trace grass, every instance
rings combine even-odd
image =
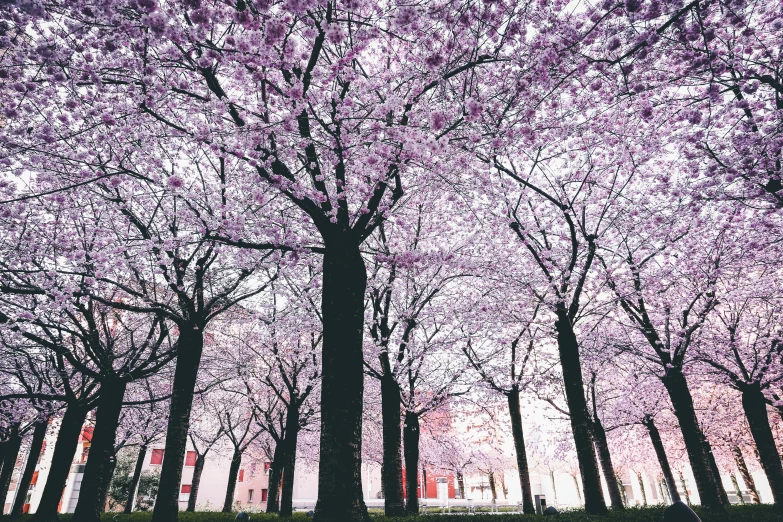
[[[562,512],[556,519],[560,522],[662,522],[664,507],[649,507],[647,508],[631,508],[620,512],[612,510],[608,516],[589,515],[581,511]],[[703,522],[783,522],[783,514],[769,505],[752,505],[750,506],[729,506],[724,514],[709,514],[695,508]],[[457,515],[426,514],[415,517],[387,517],[374,514],[372,522],[457,522],[461,520],[468,522],[523,522],[533,519],[544,521],[542,516],[524,516],[517,514],[477,514],[465,519]],[[234,522],[236,513],[204,512],[180,512],[178,522]],[[149,522],[152,512],[137,512],[130,515],[114,513],[104,513],[101,522]],[[263,513],[251,513],[251,522],[276,522],[281,520],[277,516]],[[306,513],[294,513],[293,520],[299,522],[310,520]],[[71,515],[61,515],[60,522],[69,522]],[[26,515],[16,520],[24,522],[30,517]],[[0,517],[0,521],[6,522],[8,517]],[[550,516],[545,520],[551,520]]]

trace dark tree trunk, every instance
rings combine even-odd
[[[558,310],[558,316],[555,324],[559,352],[570,418],[583,487],[585,511],[592,514],[602,514],[608,512],[603,496],[599,473],[591,433],[591,422],[586,403],[578,343],[566,310]]]
[[[497,500],[497,494],[496,485],[495,481],[494,474],[491,470],[488,474],[488,480],[493,502],[494,504]]]
[[[745,502],[738,482],[735,475],[732,473],[730,476],[733,485],[738,499],[738,503],[741,505],[745,505]]]
[[[683,490],[683,495],[684,493],[686,502],[689,507],[692,503],[691,502],[690,496],[688,492],[687,485],[684,477],[682,471],[679,471],[679,476]]]
[[[108,470],[107,472],[108,480],[106,484],[103,488],[102,493],[103,497],[100,503],[100,512],[103,513],[106,511],[106,507],[108,502],[108,488],[111,482],[113,476],[116,469],[117,459],[117,449],[109,460]]]
[[[18,458],[20,447],[23,439],[19,433],[19,424],[13,424],[9,431],[9,435],[5,449],[2,468],[0,471],[0,513],[3,511],[15,465]]]
[[[10,513],[11,517],[15,517],[22,514],[28,490],[40,456],[47,429],[49,424],[47,419],[36,423],[33,433],[30,448],[24,470],[17,486],[17,494]]]
[[[719,469],[710,444],[705,435],[702,434],[703,438],[703,442],[710,467],[716,482],[718,494],[722,504],[725,506],[729,505],[728,495],[723,484]]]
[[[760,497],[754,481],[749,471],[741,450],[738,446],[733,446],[732,452],[739,471],[750,493],[751,498],[756,504],[760,504]]]
[[[600,464],[606,481],[612,508],[619,510],[624,509],[625,507],[615,471],[612,462],[605,431],[597,415],[592,423],[594,441],[598,454]]]
[[[7,441],[0,441],[0,472],[2,471],[3,463],[5,452],[6,444],[7,446]]]
[[[188,500],[186,511],[193,512],[195,511],[201,477],[205,462],[206,452],[202,454],[198,452],[191,482],[191,491]]]
[[[518,387],[514,386],[508,395],[508,404],[511,421],[512,431],[522,495],[523,509],[523,514],[535,514],[535,508],[533,501],[531,483],[529,470],[526,453],[523,430],[522,419],[520,408],[519,391]]]
[[[456,475],[458,484],[458,488],[459,498],[463,499],[465,498],[465,494],[464,477],[462,472],[457,470]]]
[[[241,463],[242,453],[239,448],[235,448],[233,453],[229,471],[228,482],[222,512],[231,512],[233,507],[234,497],[238,475]]]
[[[384,375],[381,380],[383,442],[382,489],[384,494],[385,516],[401,516],[405,513],[404,497],[402,489],[401,428],[401,402],[399,385],[391,375]]]
[[[418,496],[418,474],[419,452],[419,439],[420,435],[419,424],[419,419],[417,413],[406,411],[403,433],[404,450],[406,483],[406,512],[410,514],[418,514],[419,509]]]
[[[70,471],[74,455],[86,416],[89,410],[84,404],[77,403],[68,405],[64,413],[57,436],[48,475],[36,513],[31,520],[35,522],[46,522],[57,520],[57,512]]]
[[[297,406],[292,403],[287,410],[286,425],[286,448],[285,467],[283,475],[283,479],[280,509],[280,517],[290,517],[292,514],[292,506],[296,459],[296,450],[298,441],[299,423],[299,411]]]
[[[637,472],[637,476],[641,494],[642,494],[643,504],[646,508],[647,504],[648,506],[647,501],[646,493],[645,489],[642,474]]]
[[[166,435],[166,441],[158,491],[151,522],[176,522],[179,510],[178,499],[186,449],[192,403],[203,347],[203,332],[194,325],[183,325],[180,329],[178,354],[175,369],[170,402],[169,418]]]
[[[100,522],[100,513],[104,511],[104,506],[108,485],[111,479],[110,473],[113,467],[110,460],[114,457],[114,446],[126,385],[124,381],[107,380],[102,382],[95,417],[95,426],[91,442],[89,455],[86,463],[77,505],[72,518],[73,522]]]
[[[680,369],[670,368],[662,379],[670,398],[681,430],[701,501],[701,505],[708,511],[724,511],[724,506],[718,489],[723,487],[718,483],[719,478],[715,477],[708,454],[708,445],[698,424],[692,398],[685,378]]]
[[[141,445],[137,457],[133,475],[129,489],[128,496],[124,508],[124,513],[129,515],[132,511],[134,502],[135,502],[136,492],[139,482],[146,455],[147,449],[146,445]]]
[[[364,375],[363,366],[364,298],[366,287],[366,269],[356,239],[352,233],[333,229],[324,233],[322,308],[323,328],[320,457],[317,503],[313,522],[369,522],[369,516],[363,499],[361,475],[361,447]]]
[[[277,442],[273,456],[273,460],[270,465],[266,513],[278,513],[280,508],[279,499],[279,495],[281,478],[285,462],[285,451],[284,440],[282,439]]]
[[[621,495],[622,497],[623,506],[627,506],[628,505],[628,501],[624,486],[622,479],[618,474],[616,477],[617,482],[619,486]]]
[[[659,431],[652,418],[648,416],[643,423],[647,429],[662,471],[669,495],[672,502],[680,501],[680,496],[677,490],[676,484],[662,441]]]
[[[426,466],[422,466],[422,477],[421,492],[422,490],[421,498],[425,499],[426,501],[427,497],[427,477]]]
[[[760,459],[761,464],[767,477],[775,504],[779,507],[783,507],[783,467],[772,432],[769,420],[766,401],[761,390],[758,385],[747,385],[742,394],[742,404]]]
[[[574,481],[578,499],[580,505],[582,502],[582,495],[581,488],[576,475],[572,475],[572,477]]]

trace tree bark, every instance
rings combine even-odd
[[[734,446],[732,450],[738,469],[750,493],[752,499],[756,504],[760,504],[760,497],[753,478],[749,471],[741,450],[738,446]]]
[[[30,448],[24,470],[17,486],[17,494],[10,513],[11,517],[16,517],[22,514],[28,490],[39,458],[41,453],[47,430],[49,423],[47,418],[36,423],[33,432]]]
[[[19,433],[19,424],[13,424],[9,431],[9,435],[5,449],[2,468],[0,471],[0,514],[3,511],[9,488],[12,476],[19,453],[22,441],[22,437]]]
[[[637,476],[641,494],[642,494],[643,504],[646,508],[647,504],[647,498],[643,480],[642,474],[637,472]]]
[[[465,494],[464,477],[461,471],[456,471],[456,475],[458,486],[459,498],[464,499],[465,499]]]
[[[129,515],[132,511],[136,496],[136,490],[138,486],[146,455],[147,449],[146,445],[141,445],[137,457],[133,475],[129,489],[128,496],[124,508],[124,513]]]
[[[37,510],[31,521],[36,522],[43,522],[56,521],[58,509],[70,471],[74,455],[88,410],[87,406],[81,403],[74,403],[68,405],[63,415],[56,440],[47,478]]]
[[[662,471],[665,482],[672,502],[680,501],[680,496],[676,484],[673,473],[669,464],[659,431],[651,416],[644,419],[644,424],[647,429]]]
[[[299,410],[292,400],[287,410],[286,423],[286,454],[280,508],[280,517],[291,517],[293,508],[292,506],[296,459],[296,450],[298,441],[299,423]]]
[[[242,453],[239,448],[235,448],[233,452],[232,458],[229,471],[228,482],[222,512],[231,512],[233,507],[234,497],[238,475],[241,463]]]
[[[200,481],[204,466],[207,451],[204,454],[199,453],[198,452],[191,482],[191,491],[188,500],[186,511],[193,512],[195,511]]]
[[[683,437],[702,506],[709,511],[723,511],[724,507],[719,490],[723,488],[719,483],[719,478],[714,476],[708,453],[709,444],[704,437],[697,419],[691,394],[685,378],[680,369],[676,368],[669,368],[662,380],[671,400]]]
[[[572,477],[574,481],[579,504],[582,504],[582,495],[581,488],[576,475],[572,475]]]
[[[276,444],[273,456],[273,460],[270,464],[267,503],[266,513],[278,513],[280,509],[279,498],[280,485],[282,473],[285,463],[285,451],[284,440],[282,439]]]
[[[744,505],[745,503],[740,487],[735,475],[732,473],[730,476],[733,485],[735,489],[735,492],[738,498],[738,502],[740,505]]]
[[[742,403],[761,463],[769,483],[775,505],[783,508],[783,467],[772,432],[768,415],[766,401],[758,384],[746,385],[742,394]]]
[[[176,522],[179,511],[178,499],[180,491],[181,478],[187,443],[192,403],[203,347],[203,333],[195,324],[180,326],[179,346],[173,382],[165,446],[159,485],[151,522]]]
[[[592,428],[595,446],[597,450],[600,464],[606,481],[611,503],[612,509],[623,510],[625,506],[617,479],[617,475],[614,469],[605,431],[599,419],[596,415],[592,424]]]
[[[679,475],[679,476],[683,490],[683,494],[685,495],[686,502],[689,506],[691,505],[691,501],[690,496],[687,489],[687,485],[683,474],[680,470]]]
[[[524,439],[521,411],[520,410],[519,390],[517,386],[513,386],[507,397],[510,417],[511,419],[512,431],[522,495],[523,509],[523,514],[535,514],[535,507],[533,503],[532,489]]]
[[[365,265],[359,249],[359,241],[350,231],[332,229],[322,231],[324,240],[322,306],[323,329],[320,457],[317,503],[313,522],[369,522],[369,516],[363,499],[361,473],[361,447],[364,374],[363,365],[364,299],[367,278]]]
[[[406,412],[403,433],[405,465],[406,483],[406,512],[409,514],[418,514],[419,510],[417,486],[418,487],[419,442],[420,432],[418,415],[413,412]]]
[[[497,500],[497,496],[496,485],[493,471],[488,472],[488,480],[493,502],[494,504]]]
[[[706,435],[702,434],[703,442],[710,467],[716,482],[718,494],[722,504],[725,506],[729,505],[728,495],[723,484],[720,472],[710,444],[706,437]]]
[[[103,488],[102,494],[102,498],[100,504],[100,512],[102,513],[106,512],[106,508],[108,501],[108,488],[111,482],[113,476],[116,469],[117,459],[117,450],[109,457],[109,463],[107,472],[108,480],[106,484]]]
[[[95,416],[95,425],[91,441],[89,455],[86,463],[77,505],[72,518],[73,522],[100,522],[100,513],[104,511],[104,506],[108,485],[111,479],[110,473],[113,467],[110,460],[114,455],[114,443],[119,422],[126,385],[125,381],[115,380],[106,380],[101,383],[100,393]]]
[[[592,440],[590,424],[591,422],[586,403],[578,343],[566,310],[560,309],[557,313],[557,318],[555,326],[557,334],[557,340],[570,418],[583,487],[586,512],[592,514],[605,514],[607,510],[602,491],[599,472]]]
[[[404,497],[402,488],[401,427],[401,403],[399,386],[392,375],[384,375],[381,380],[383,439],[382,487],[384,495],[385,516],[401,516],[405,513]]]

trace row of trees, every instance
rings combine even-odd
[[[672,406],[703,506],[718,511],[727,502],[705,424],[693,401],[694,382],[709,378],[738,390],[755,445],[777,502],[783,496],[783,473],[766,407],[779,404],[780,361],[778,333],[777,308],[781,149],[780,8],[775,2],[650,0],[583,4],[450,1],[407,5],[348,2],[79,1],[4,4],[0,68],[3,93],[2,161],[2,330],[8,361],[9,434],[41,402],[63,411],[45,496],[55,500],[62,492],[71,452],[88,412],[95,409],[95,431],[76,517],[95,521],[103,505],[122,408],[140,389],[152,391],[132,403],[167,399],[166,449],[153,521],[176,519],[178,491],[195,396],[212,383],[280,399],[286,412],[275,447],[296,447],[297,415],[320,379],[319,521],[367,520],[360,481],[365,375],[380,383],[387,513],[401,513],[401,446],[409,474],[414,474],[421,418],[455,397],[473,400],[476,376],[508,404],[526,510],[531,511],[519,393],[538,393],[569,418],[587,512],[605,512],[599,471],[607,478],[612,506],[622,508],[598,396],[605,379],[620,390],[628,380],[599,374],[608,358],[629,369],[623,374],[660,384]],[[279,381],[249,376],[243,364],[210,366],[207,344],[246,323],[226,319],[241,306],[255,326],[286,333],[248,344],[255,371],[260,345],[268,346]],[[277,314],[290,307],[308,317],[280,327]],[[40,519],[55,517],[56,500],[35,514]],[[415,511],[415,482],[410,475],[408,511]],[[639,411],[650,431],[655,412]],[[231,439],[240,454],[246,438]],[[294,450],[272,460],[290,462]]]

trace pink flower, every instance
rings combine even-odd
[[[167,183],[171,189],[179,189],[183,187],[184,185],[184,180],[179,176],[175,174],[175,175],[170,176],[167,181]]]

